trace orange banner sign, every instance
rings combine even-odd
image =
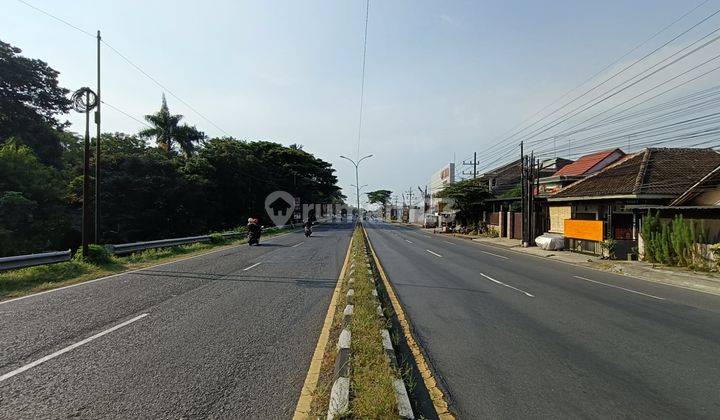
[[[603,241],[604,237],[603,226],[603,221],[595,220],[580,220],[564,219],[564,236],[569,238],[590,240],[591,241]]]

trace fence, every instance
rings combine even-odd
[[[0,271],[50,264],[67,261],[72,258],[72,253],[70,249],[66,251],[52,252],[6,257],[0,258]],[[199,236],[168,239],[140,242],[121,244],[109,244],[105,246],[110,252],[116,255],[124,255],[143,250],[158,248],[162,248],[186,244],[204,242],[209,242],[213,235],[203,235]],[[228,239],[243,236],[246,232],[231,232],[219,234],[223,238]],[[263,229],[264,232],[286,228],[294,228],[294,224],[279,226]]]
[[[0,258],[0,271],[29,267],[39,265],[56,263],[70,260],[72,256],[70,248],[66,251],[49,252],[43,253],[6,257]]]

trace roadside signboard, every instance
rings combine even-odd
[[[564,236],[570,238],[587,240],[601,242],[604,238],[604,234],[603,221],[599,220],[582,220],[564,219]]]

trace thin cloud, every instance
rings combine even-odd
[[[442,22],[451,26],[458,27],[460,26],[458,21],[454,18],[446,14],[441,14],[439,17]]]

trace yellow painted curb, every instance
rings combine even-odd
[[[293,417],[294,420],[309,419],[313,394],[315,392],[319,379],[320,371],[326,346],[328,341],[330,332],[342,286],[342,280],[346,273],[351,252],[353,239],[351,238],[343,265],[337,281],[321,332],[304,383]]]
[[[399,322],[402,328],[407,343],[411,351],[429,394],[435,409],[439,417],[444,420],[455,420],[454,415],[449,412],[447,403],[441,390],[438,386],[418,345],[410,331],[410,327],[403,309],[385,272],[381,265],[379,260],[370,241],[370,239],[363,225],[362,229],[377,268],[385,286],[388,295]]]

